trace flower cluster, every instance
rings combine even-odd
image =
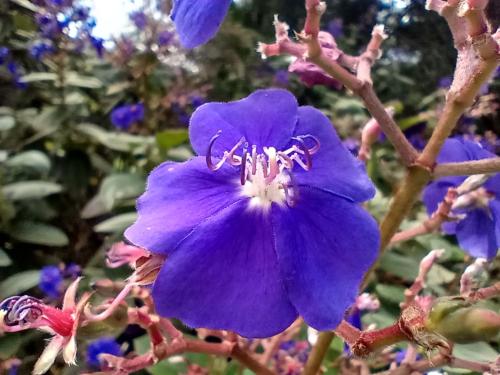
[[[281,89],[260,90],[239,101],[228,103],[210,103],[200,106],[192,116],[190,126],[191,143],[198,156],[184,163],[163,163],[150,174],[147,191],[138,201],[139,220],[124,233],[131,243],[167,258],[153,286],[153,296],[157,310],[162,316],[179,318],[189,326],[231,330],[248,337],[268,337],[284,330],[300,315],[313,327],[321,330],[332,329],[340,322],[346,309],[354,302],[362,276],[375,259],[379,242],[379,234],[375,220],[358,204],[373,197],[374,188],[360,163],[345,149],[328,119],[319,111],[311,107],[299,107],[293,95]]]
[[[454,221],[443,223],[442,228],[446,234],[456,234],[460,246],[470,254],[475,257],[490,259],[495,257],[500,246],[500,174],[495,174],[482,186],[460,197],[453,205]],[[468,161],[496,157],[475,142],[454,138],[446,141],[437,160],[440,163]],[[465,180],[466,176],[443,177],[428,185],[423,194],[423,200],[430,215],[437,210],[438,205],[444,198],[449,188],[457,187]]]
[[[93,31],[96,25],[95,20],[90,14],[90,9],[84,6],[73,6],[73,1],[38,1],[39,7],[35,17],[39,32],[38,40],[33,43],[30,49],[30,52],[33,58],[40,61],[63,50],[67,52],[79,53],[85,48],[86,44],[94,48],[98,56],[102,57],[104,50],[103,40],[93,35]]]
[[[123,130],[127,130],[134,124],[140,122],[144,120],[145,113],[145,109],[144,104],[140,103],[125,105],[117,107],[112,111],[110,116],[112,124],[117,128]]]

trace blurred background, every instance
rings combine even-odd
[[[193,154],[188,141],[189,116],[204,102],[240,99],[256,89],[273,86],[287,89],[294,93],[301,104],[312,104],[328,115],[350,151],[357,154],[361,128],[370,119],[359,100],[347,92],[322,86],[306,87],[288,70],[291,59],[284,57],[262,60],[256,49],[257,43],[274,41],[273,14],[277,14],[295,30],[300,30],[304,20],[303,0],[235,0],[218,36],[206,45],[188,52],[180,47],[169,17],[171,3],[158,0],[1,0],[0,11],[0,298],[27,292],[57,305],[68,282],[83,273],[87,285],[104,278],[123,279],[131,272],[126,267],[113,271],[104,267],[104,252],[122,237],[123,230],[135,220],[135,199],[143,192],[148,171],[165,160],[185,161]],[[375,89],[386,106],[394,106],[396,120],[416,147],[422,149],[435,124],[451,80],[456,55],[446,23],[437,14],[424,10],[424,0],[328,0],[322,28],[332,34],[345,52],[356,55],[362,52],[376,23],[383,23],[390,37],[384,44],[384,54],[374,67]],[[433,233],[405,243],[384,256],[372,291],[382,303],[379,310],[363,314],[363,324],[389,325],[398,315],[404,289],[417,274],[419,260],[432,248],[446,248],[446,254],[430,274],[428,292],[438,296],[457,292],[457,281],[468,261],[453,239]],[[492,152],[500,153],[499,101],[500,81],[495,79],[485,85],[472,109],[461,119],[454,135],[476,140]],[[379,191],[369,208],[378,219],[382,217],[404,171],[391,147],[381,138],[374,148],[367,168]],[[0,337],[0,371],[14,370],[26,375],[44,344],[42,333],[30,332]],[[77,374],[93,367],[87,348],[96,337],[109,336],[118,342],[121,352],[145,350],[147,339],[139,328],[131,326],[127,328],[105,327],[84,337],[79,368],[54,367],[53,374]],[[192,365],[201,365],[220,373],[237,373],[237,366],[224,360],[189,354],[177,362],[165,361],[149,371],[154,374],[186,373]],[[461,349],[470,357],[495,358],[499,343],[483,343]],[[332,363],[341,358],[342,343],[335,339],[328,357]],[[420,205],[403,225],[410,226],[427,216]],[[308,352],[305,335],[303,348],[296,342],[287,350]],[[493,265],[489,277],[498,278],[499,263]]]

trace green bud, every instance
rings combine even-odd
[[[500,315],[493,311],[486,309],[473,306],[462,298],[452,297],[445,297],[436,300],[426,320],[425,325],[427,330],[441,335],[452,342],[461,344],[472,343],[482,341],[489,341],[499,334],[500,330]]]

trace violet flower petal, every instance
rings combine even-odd
[[[291,93],[282,89],[270,89],[266,90],[258,90],[242,100],[226,103],[208,103],[201,106],[194,112],[190,124],[190,138],[192,146],[198,155],[206,155],[210,140],[219,130],[223,131],[212,148],[212,155],[221,157],[225,150],[229,151],[243,136],[249,144],[258,146],[258,153],[262,152],[262,146],[272,146],[278,149],[284,148],[292,136],[297,120],[297,101]]]
[[[210,40],[217,32],[231,4],[231,0],[175,0],[171,17],[175,24],[176,28],[181,44],[186,48],[193,48],[203,44]]]
[[[456,229],[456,234],[460,247],[467,250],[467,251],[471,256],[489,259],[493,258],[497,254],[498,246],[495,234],[495,224],[491,217],[488,216],[487,212],[483,209],[474,209],[467,213],[467,217],[459,222]]]
[[[310,134],[318,139],[320,143],[320,150],[313,155],[312,161],[313,165],[312,169],[309,173],[298,167],[293,170],[296,185],[311,185],[331,192],[356,202],[366,201],[374,196],[375,188],[366,173],[364,165],[360,162],[346,149],[328,118],[318,110],[309,106],[298,108],[299,120],[293,136]]]
[[[343,318],[346,310],[355,302],[359,286],[367,269],[372,265],[377,256],[380,239],[377,224],[373,218],[360,206],[329,193],[313,188],[301,188],[298,204],[291,209],[273,206],[273,218],[276,240],[276,249],[288,296],[299,313],[310,326],[319,330],[330,330],[335,328]]]
[[[144,248],[154,253],[166,255],[198,224],[241,198],[238,173],[234,168],[226,164],[215,174],[206,167],[205,157],[197,157],[183,163],[177,163],[167,162],[154,169],[148,179],[146,192],[139,198],[137,205],[139,216],[136,222],[126,230],[125,237],[136,246]]]
[[[178,248],[169,256],[153,286],[153,296],[158,313],[163,316],[179,318],[190,327],[201,327],[230,330],[246,337],[267,337],[272,336],[286,329],[297,317],[296,309],[290,304],[280,273],[274,245],[271,217],[258,210],[247,210],[247,202],[238,202],[214,215],[195,228],[182,242]]]

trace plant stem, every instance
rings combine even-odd
[[[447,163],[439,164],[434,168],[433,178],[437,178],[449,176],[462,176],[478,174],[484,174],[495,173],[500,172],[500,156],[495,158],[491,158],[479,160],[456,163]]]

